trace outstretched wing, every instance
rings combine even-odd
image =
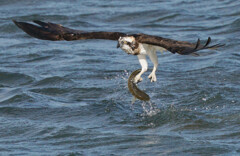
[[[119,32],[86,32],[78,30],[76,30],[64,27],[62,25],[51,23],[50,22],[46,23],[41,21],[32,21],[37,24],[39,25],[34,25],[29,23],[23,22],[18,22],[14,20],[12,21],[20,28],[24,31],[31,36],[32,36],[39,39],[56,41],[63,40],[71,41],[74,40],[93,39],[98,39],[115,40],[119,40],[117,39],[121,36],[126,36],[126,34]]]
[[[218,44],[210,46],[208,46],[211,41],[211,40],[210,36],[207,41],[204,45],[200,44],[200,39],[194,44],[189,42],[183,41],[178,41],[170,39],[154,36],[143,34],[139,34],[135,35],[135,37],[138,42],[162,47],[173,53],[177,53],[183,55],[193,54],[198,55],[195,53],[194,52],[205,49],[215,49],[224,46],[224,44]]]
[[[58,24],[50,23],[51,22],[46,23],[41,21],[32,21],[37,24],[39,25],[34,25],[29,23],[23,22],[18,22],[14,20],[12,21],[20,28],[28,34],[33,37],[45,40],[50,40],[54,41],[65,40],[70,41],[74,40],[93,39],[118,40],[120,36],[134,36],[137,42],[142,43],[158,46],[162,47],[173,53],[178,53],[182,55],[194,54],[197,55],[195,52],[204,49],[213,49],[224,46],[223,44],[217,44],[212,46],[208,46],[211,41],[211,40],[210,36],[205,44],[206,45],[202,45],[201,46],[199,38],[196,44],[184,41],[178,41],[170,39],[154,36],[143,34],[136,34],[128,35],[124,33],[118,32],[86,32],[78,30],[71,29]]]

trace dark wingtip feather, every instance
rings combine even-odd
[[[17,22],[16,20],[12,20],[14,24],[18,26],[20,29],[22,26],[21,22]]]
[[[16,20],[12,19],[12,20],[16,25],[17,21]]]
[[[47,40],[51,40],[55,41],[57,40],[61,40],[61,39],[58,34],[55,34],[50,32],[42,27],[39,27],[39,26],[24,22],[18,22],[14,20],[13,21],[18,27],[31,36],[32,36],[39,39]]]
[[[208,39],[205,45],[203,46],[206,47],[207,47],[211,41],[211,38],[209,36]]]
[[[224,45],[226,44],[218,44],[214,45],[206,48],[211,49],[216,49],[222,47],[226,46]]]
[[[196,44],[196,47],[194,48],[195,50],[199,47],[200,43],[200,39],[198,37],[198,40]]]
[[[33,20],[33,22],[39,25],[44,27],[47,26],[47,23],[37,20]]]
[[[195,47],[196,48],[191,49],[187,49],[187,48],[184,50],[176,52],[182,55],[189,55],[189,54],[194,56],[198,56],[200,55],[194,52],[205,49],[216,49],[224,46],[226,44],[218,44],[211,46],[207,46],[210,44],[211,40],[211,39],[209,36],[208,39],[205,44],[206,45],[201,45],[200,43],[200,39],[198,39],[196,44]]]

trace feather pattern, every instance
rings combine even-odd
[[[85,32],[80,30],[76,30],[65,27],[59,24],[56,24],[48,22],[48,23],[36,20],[33,22],[39,25],[34,25],[29,23],[23,22],[18,22],[14,20],[13,21],[15,24],[29,35],[39,39],[56,41],[63,40],[71,41],[73,40],[96,39],[114,40],[118,40],[121,37],[127,36],[131,36],[135,37],[136,42],[162,47],[173,53],[177,53],[182,55],[186,55],[191,54],[197,56],[198,54],[194,52],[205,49],[216,49],[216,48],[224,46],[223,44],[218,44],[210,46],[207,46],[211,43],[211,39],[210,36],[204,46],[200,43],[200,39],[197,40],[196,44],[184,41],[179,41],[151,35],[143,34],[130,34],[128,35],[124,33],[120,32],[102,32],[104,31],[96,32]]]

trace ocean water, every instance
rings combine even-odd
[[[141,0],[137,1],[123,0],[119,1],[101,0],[79,1],[73,0],[67,1],[12,0],[8,1],[0,0],[0,7],[0,150],[0,155],[114,155],[240,155],[240,31],[240,1],[234,0],[191,1],[181,0],[159,1],[153,0],[145,1]],[[30,37],[12,23],[12,19],[29,22],[36,20],[58,23],[65,26],[86,31],[119,31],[127,33],[143,33],[192,42],[196,42],[198,38],[206,40],[209,35],[212,39],[212,44],[221,43],[227,45],[219,50],[206,50],[199,52],[201,57],[185,56],[168,53],[158,53],[159,63],[159,68],[157,72],[157,82],[151,83],[147,77],[151,70],[143,75],[143,81],[139,85],[152,99],[147,103],[138,100],[131,106],[131,95],[127,87],[127,80],[132,71],[140,68],[137,57],[128,55],[116,47],[116,41],[99,40],[65,41],[56,42],[40,40]],[[152,68],[150,61],[148,66]]]

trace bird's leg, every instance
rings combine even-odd
[[[145,72],[147,71],[148,65],[146,58],[146,55],[142,54],[138,55],[137,54],[139,61],[139,62],[142,68],[140,73],[135,77],[134,82],[134,83],[138,83],[138,82],[142,81],[141,75]]]
[[[151,73],[148,77],[150,80],[151,78],[151,82],[153,82],[157,81],[156,74],[155,73],[157,69],[158,65],[158,59],[156,53],[156,51],[150,51],[152,52],[148,53],[150,59],[153,63],[154,65],[153,69]]]

